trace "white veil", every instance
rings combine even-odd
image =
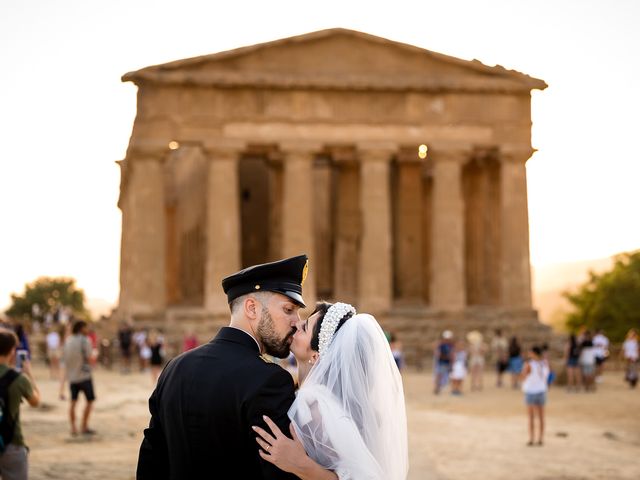
[[[384,333],[373,316],[366,314],[358,314],[347,320],[335,334],[329,346],[309,373],[288,413],[293,425],[309,456],[325,468],[335,471],[341,480],[405,480],[408,472],[407,426],[402,381]]]

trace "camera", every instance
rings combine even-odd
[[[16,351],[16,370],[21,371],[23,366],[24,362],[28,360],[28,351],[23,349],[20,349]]]

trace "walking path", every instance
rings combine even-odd
[[[559,387],[550,392],[547,413],[547,433],[544,447],[526,447],[527,427],[522,393],[508,388],[498,389],[493,386],[493,377],[486,376],[487,388],[482,392],[465,393],[462,397],[453,397],[446,392],[437,397],[431,394],[431,372],[409,372],[404,374],[409,424],[410,470],[409,480],[525,479],[630,479],[637,480],[640,476],[640,389],[632,391],[625,386],[620,372],[608,373],[596,394],[569,394]],[[94,375],[98,399],[91,424],[99,433],[94,439],[74,438],[69,435],[67,412],[68,403],[57,399],[57,383],[48,379],[45,369],[35,369],[46,407],[34,410],[22,405],[23,428],[30,448],[30,479],[101,480],[127,480],[135,478],[135,466],[143,429],[148,421],[147,399],[152,389],[150,374],[122,374],[100,370]]]

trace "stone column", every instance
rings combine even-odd
[[[224,277],[241,269],[241,251],[238,164],[239,158],[243,145],[226,142],[220,142],[205,146],[205,152],[209,160],[207,185],[206,218],[206,258],[204,298],[205,309],[215,315],[229,315],[227,299],[220,282]]]
[[[321,145],[302,142],[297,143],[287,142],[279,145],[283,155],[284,179],[282,241],[282,250],[284,258],[305,253],[309,256],[309,269],[303,288],[303,297],[309,310],[313,310],[316,301],[314,231],[313,212],[314,191],[312,177],[315,154],[319,149]]]
[[[424,277],[423,268],[423,221],[424,217],[423,198],[423,162],[418,155],[417,148],[402,150],[397,156],[396,175],[394,223],[394,249],[393,253],[394,277],[394,290],[398,300],[415,304],[422,302]]]
[[[394,145],[382,145],[378,146],[368,144],[359,148],[361,180],[360,197],[360,203],[362,219],[362,234],[360,248],[358,308],[363,312],[374,314],[386,314],[392,306],[392,269],[391,246],[391,215],[389,165],[391,157],[396,149]]]
[[[333,216],[333,199],[335,192],[333,186],[333,172],[332,165],[328,157],[323,157],[315,160],[313,176],[314,192],[313,210],[315,249],[314,274],[316,282],[317,295],[321,298],[331,298],[333,294],[333,253],[334,249],[333,238],[334,233]]]
[[[532,308],[529,245],[528,204],[527,200],[526,162],[534,151],[529,147],[522,148],[501,148],[501,193],[500,197],[502,237],[501,245],[502,249],[501,262],[502,306],[517,308]]]
[[[332,149],[331,154],[335,170],[336,179],[334,217],[332,224],[334,246],[333,283],[333,299],[355,304],[357,304],[359,260],[358,256],[362,227],[360,200],[361,179],[355,149],[343,147]]]
[[[464,161],[468,158],[469,152],[463,149],[449,149],[440,151],[436,149],[431,155],[433,166],[432,219],[432,260],[431,291],[430,298],[432,307],[443,310],[463,310],[466,304],[465,278],[464,219],[464,205],[461,172]]]
[[[119,275],[120,287],[118,305],[118,310],[124,312],[128,310],[130,303],[130,291],[131,263],[131,240],[130,236],[131,222],[130,191],[128,185],[132,170],[127,159],[116,161],[119,166],[121,175],[120,190],[118,205],[121,211],[122,220],[121,225],[120,273]]]
[[[153,315],[162,313],[166,305],[166,243],[164,177],[163,173],[165,148],[143,147],[135,147],[130,150],[127,156],[127,187],[123,225],[123,251],[125,255],[121,275],[121,299],[125,305],[121,305],[123,312],[131,314]]]

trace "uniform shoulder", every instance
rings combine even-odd
[[[294,383],[293,378],[289,372],[276,363],[270,362],[266,363],[263,359],[259,359],[262,364],[261,373],[264,378],[264,384],[272,385],[289,386],[294,389]]]

